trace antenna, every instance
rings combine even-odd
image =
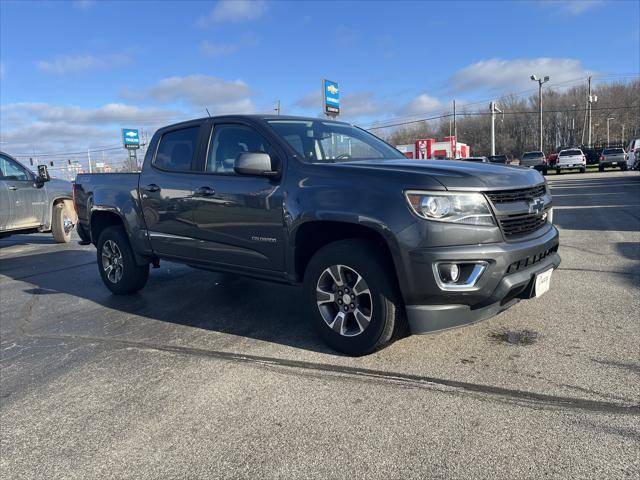
[[[208,115],[208,117],[212,117],[211,116],[207,107],[205,107],[205,109]]]

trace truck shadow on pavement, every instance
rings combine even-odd
[[[337,354],[322,343],[308,320],[301,288],[271,283],[238,276],[197,270],[182,265],[164,262],[160,269],[151,269],[148,285],[136,295],[114,296],[103,284],[95,264],[95,251],[79,250],[64,250],[3,259],[0,274],[32,285],[21,290],[28,294],[41,297],[52,318],[65,319],[55,327],[59,334],[61,329],[72,335],[103,335],[107,324],[109,336],[127,336],[130,332],[147,337],[157,337],[165,332],[171,339],[183,333],[172,328],[162,328],[148,320],[228,334],[212,340],[218,348],[222,345],[226,347],[244,337],[324,353]],[[86,311],[86,317],[79,313],[77,304],[67,299],[55,298],[57,293],[67,294],[97,304],[80,307]],[[37,332],[44,333],[45,327]]]

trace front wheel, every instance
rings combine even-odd
[[[548,173],[548,168],[546,167],[542,169],[542,173],[545,177]]]
[[[581,167],[580,169],[580,173],[585,173],[586,171],[586,167]]]
[[[604,172],[605,169],[603,165],[600,165],[599,168],[599,172]]]
[[[98,268],[104,284],[116,295],[130,294],[142,289],[148,280],[149,270],[149,264],[141,266],[136,263],[134,255],[127,237],[123,228],[119,226],[107,227],[101,234],[97,244],[97,258]]]
[[[395,281],[395,273],[384,257],[382,251],[369,242],[361,240],[343,240],[326,245],[314,255],[306,269],[304,281],[305,298],[307,302],[312,323],[324,341],[334,349],[349,355],[358,356],[367,354],[381,348],[391,341],[395,334],[400,334],[404,332],[403,308]]]
[[[561,173],[561,169],[557,168],[556,171],[556,175],[559,175]]]

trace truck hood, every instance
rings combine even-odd
[[[408,179],[423,175],[428,176],[438,181],[448,190],[465,190],[476,191],[499,190],[525,188],[540,184],[545,180],[541,174],[532,169],[508,165],[448,160],[366,160],[331,164],[337,167],[342,168],[396,172],[406,172]]]

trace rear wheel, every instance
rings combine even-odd
[[[556,175],[559,175],[561,173],[561,169],[557,168],[556,171]]]
[[[546,167],[545,166],[542,170],[542,173],[545,177],[548,173],[548,168]]]
[[[625,164],[621,165],[620,167],[622,171],[626,171],[627,169],[627,165]]]
[[[104,283],[114,294],[121,295],[133,293],[143,288],[148,279],[149,265],[140,266],[136,263],[134,255],[123,227],[119,226],[107,227],[101,234],[97,244],[97,261],[100,274]]]
[[[404,333],[404,321],[402,304],[394,280],[395,274],[390,265],[381,258],[381,252],[370,242],[355,239],[335,242],[324,247],[315,254],[306,269],[304,281],[305,295],[313,325],[325,342],[333,348],[349,355],[360,356],[374,351],[388,344],[395,334]]]
[[[58,243],[69,243],[71,236],[71,231],[73,228],[73,224],[72,215],[64,201],[59,203],[55,204],[53,208],[52,221],[51,225],[53,238]]]
[[[603,172],[605,168],[603,165],[600,165],[599,168],[599,172]]]
[[[580,169],[580,173],[585,173],[586,171],[586,167],[581,167]]]

